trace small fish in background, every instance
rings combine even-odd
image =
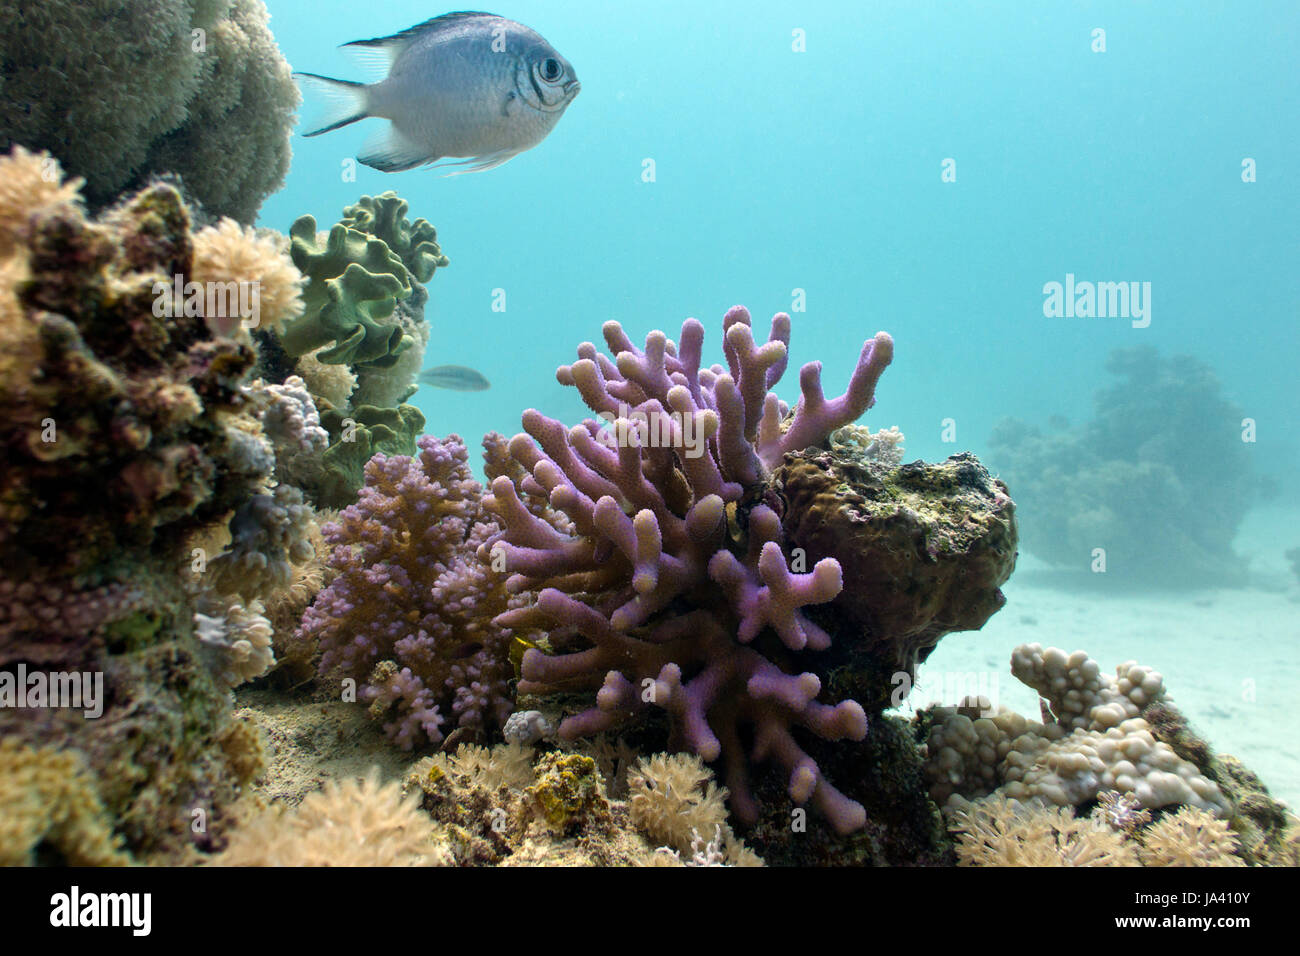
[[[456,365],[445,365],[423,370],[418,377],[419,382],[435,387],[459,391],[481,391],[490,388],[490,382],[480,373],[468,367]]]
[[[471,165],[458,173],[492,169],[544,140],[581,89],[571,64],[534,30],[514,21],[482,12],[458,12],[440,16],[392,36],[344,44],[369,64],[388,70],[385,79],[371,85],[305,73],[293,74],[306,87],[317,89],[330,103],[324,126],[304,135],[315,136],[369,117],[387,118],[392,124],[364,147],[358,161],[380,171],[393,172],[430,164],[447,157],[465,158],[449,165]]]

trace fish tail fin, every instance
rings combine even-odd
[[[310,137],[334,130],[370,116],[369,108],[368,85],[359,82],[340,80],[309,73],[294,73],[293,77],[306,89],[310,89],[318,93],[325,102],[325,112],[321,118],[323,125],[302,135]]]

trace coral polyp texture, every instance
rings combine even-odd
[[[1131,661],[1118,666],[1115,678],[1105,674],[1087,654],[1029,644],[1018,647],[1012,657],[1012,674],[1042,695],[1044,720],[1041,724],[1004,710],[983,717],[977,703],[955,708],[934,708],[928,741],[930,792],[934,801],[960,807],[967,799],[984,797],[995,791],[1010,799],[1050,806],[1082,806],[1110,793],[1130,796],[1137,806],[1150,809],[1184,805],[1227,816],[1234,804],[1207,770],[1179,753],[1171,743],[1161,739],[1146,717],[1149,706],[1163,705],[1166,690],[1160,673]]]
[[[262,0],[107,0],[89,5],[78,0],[55,0],[39,4],[0,3],[0,62],[3,66],[5,108],[0,115],[0,150],[18,142],[54,151],[72,172],[85,178],[85,195],[94,208],[103,208],[162,173],[180,174],[188,193],[212,213],[252,222],[263,199],[282,184],[290,160],[290,135],[299,95],[268,26],[269,15]]]
[[[577,361],[556,372],[609,427],[592,418],[570,429],[530,408],[508,452],[525,471],[521,478],[495,477],[483,505],[505,528],[479,550],[482,557],[504,565],[509,592],[534,595],[528,604],[497,617],[502,626],[548,628],[552,654],[532,647],[522,656],[520,694],[598,690],[595,706],[562,721],[559,736],[570,739],[607,730],[652,707],[668,712],[673,730],[671,745],[723,763],[732,810],[742,820],[754,821],[758,811],[749,779],[749,761],[775,760],[788,773],[788,794],[798,804],[811,803],[842,833],[864,824],[864,809],[828,782],[796,739],[795,727],[829,740],[862,740],[868,732],[866,714],[856,701],[825,702],[820,677],[794,665],[805,651],[825,650],[832,639],[800,610],[833,599],[843,586],[840,563],[828,556],[807,571],[790,566],[778,511],[761,500],[766,479],[785,454],[819,442],[872,407],[877,380],[893,357],[893,340],[883,332],[866,341],[845,394],[827,400],[820,385],[821,363],[811,362],[800,371],[802,397],[792,414],[772,390],[785,370],[791,321],[783,312],[774,317],[767,343],[756,343],[747,309],[734,306],[723,318],[725,366],[701,367],[704,326],[688,318],[676,343],[655,330],[638,349],[616,321],[603,326],[611,357],[584,342]],[[549,520],[539,512],[538,500],[568,520]]]
[[[357,501],[321,530],[333,549],[327,563],[337,574],[304,615],[299,637],[320,645],[322,675],[355,679],[391,737],[404,748],[442,741],[451,730],[498,732],[514,708],[510,690],[509,633],[491,620],[508,607],[506,593],[490,569],[477,560],[476,549],[500,528],[481,508],[481,487],[470,474],[465,446],[454,435],[442,440],[422,436],[416,457],[377,454],[365,465],[365,482]]]

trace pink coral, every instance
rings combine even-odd
[[[446,725],[476,730],[501,727],[512,708],[507,631],[492,623],[492,617],[506,608],[506,595],[490,570],[475,559],[475,550],[499,528],[480,508],[481,487],[471,476],[462,439],[454,435],[442,440],[424,435],[416,457],[376,455],[365,465],[365,483],[355,503],[322,529],[326,541],[334,546],[329,562],[338,574],[306,612],[298,636],[320,642],[322,674],[356,678],[390,736],[408,750],[426,741],[441,742]]]
[[[724,316],[726,368],[701,368],[703,325],[691,318],[683,324],[678,344],[656,330],[638,350],[615,321],[603,328],[613,359],[584,342],[577,361],[557,372],[610,427],[591,419],[570,429],[532,409],[523,414],[524,430],[508,444],[512,458],[527,471],[522,478],[496,477],[484,505],[505,528],[479,552],[505,562],[511,593],[536,593],[530,604],[497,617],[502,626],[552,626],[552,644],[565,650],[552,656],[531,648],[523,657],[520,693],[597,690],[596,706],[564,720],[559,733],[568,739],[610,729],[653,704],[670,713],[676,746],[724,763],[732,808],[745,821],[757,817],[741,731],[751,734],[753,760],[774,759],[787,770],[789,795],[799,805],[809,800],[843,833],[863,825],[864,809],[829,784],[791,732],[798,725],[825,739],[864,739],[867,716],[857,702],[823,703],[821,679],[811,672],[790,674],[756,647],[760,632],[772,630],[791,654],[828,648],[831,637],[803,616],[799,608],[831,600],[842,587],[839,561],[827,557],[806,573],[786,565],[779,514],[760,499],[769,470],[788,452],[824,440],[831,431],[853,421],[874,403],[874,387],[893,354],[892,338],[882,332],[866,342],[845,395],[827,400],[820,386],[820,363],[806,364],[800,374],[802,398],[791,416],[772,390],[786,367],[790,317],[777,314],[767,343],[756,345],[748,311],[736,306]],[[567,533],[524,501],[546,500],[572,523]],[[577,636],[586,646],[576,650],[564,646]]]

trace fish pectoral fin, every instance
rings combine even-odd
[[[503,149],[478,156],[472,157],[452,163],[440,163],[434,168],[442,168],[450,166],[465,166],[468,167],[443,174],[447,177],[488,170],[501,165],[520,153],[523,150],[513,149]]]
[[[406,170],[433,162],[441,157],[429,154],[428,149],[413,142],[403,135],[391,123],[365,143],[357,159],[363,164],[384,172],[393,172]]]

